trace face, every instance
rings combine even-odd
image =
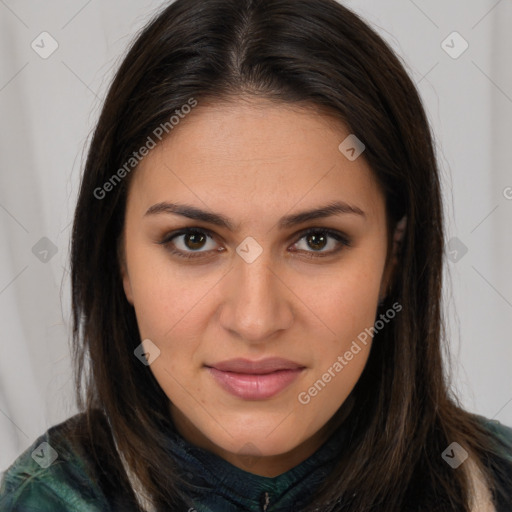
[[[379,298],[384,295],[393,268],[387,263],[388,245],[385,200],[363,156],[351,161],[337,147],[350,134],[343,125],[311,111],[259,100],[199,106],[175,127],[168,138],[147,155],[133,175],[127,200],[122,271],[125,295],[134,308],[145,349],[157,355],[149,368],[170,401],[170,411],[179,433],[191,442],[217,454],[244,470],[272,477],[283,472],[310,456],[327,438],[340,420],[337,413],[358,381],[369,355],[371,337],[360,335],[374,325]]]

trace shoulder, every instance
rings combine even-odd
[[[485,512],[489,511],[504,512],[510,510],[510,504],[512,501],[512,428],[509,427],[496,420],[487,418],[479,415],[473,415],[492,440],[493,447],[491,452],[486,452],[486,460],[485,464],[493,480],[493,486],[496,491],[494,507],[491,503],[489,487],[489,483],[484,477],[481,472],[473,462],[471,455],[468,459],[473,486],[475,503],[473,510]]]
[[[0,485],[0,510],[7,512],[35,510],[42,512],[58,511],[92,512],[110,510],[101,489],[91,474],[86,454],[75,437],[76,428],[83,420],[83,414],[78,414],[51,428],[37,438],[12,464],[4,473]]]
[[[476,419],[480,422],[482,426],[489,434],[501,449],[500,451],[504,458],[509,458],[512,462],[512,428],[503,424],[499,421],[494,419],[489,419],[479,415],[475,415]]]

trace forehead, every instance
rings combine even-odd
[[[224,210],[235,204],[243,205],[248,213],[249,204],[263,208],[290,207],[300,202],[302,207],[338,200],[363,203],[370,214],[377,211],[377,203],[384,199],[372,172],[363,155],[352,162],[338,148],[351,133],[342,122],[310,108],[288,105],[265,100],[244,100],[211,104],[199,105],[175,126],[169,136],[143,159],[135,173],[131,188],[148,202],[168,201],[186,196],[188,203],[214,204]]]

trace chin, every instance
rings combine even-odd
[[[285,415],[277,422],[273,416],[262,422],[261,416],[253,421],[251,426],[244,421],[237,422],[237,428],[226,429],[229,433],[223,430],[208,431],[204,433],[211,443],[228,452],[241,455],[262,456],[269,456],[280,455],[291,451],[316,432],[297,428],[297,419],[289,423],[290,416],[283,422]],[[286,421],[287,425],[283,425]]]
[[[227,439],[219,439],[216,445],[224,451],[236,456],[245,457],[269,457],[282,455],[291,451],[301,444],[305,440],[300,437],[295,438],[291,438],[288,431],[284,433],[271,439],[271,438],[265,435],[257,436],[247,435],[239,437]]]

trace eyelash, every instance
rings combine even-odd
[[[173,239],[179,236],[194,234],[204,234],[213,239],[214,235],[209,229],[185,228],[180,230],[167,234],[163,240],[157,243],[166,247],[169,251],[172,254],[188,260],[204,257],[205,254],[211,251],[201,251],[185,252],[171,248]],[[327,235],[346,247],[351,247],[351,240],[341,233],[337,231],[326,228],[310,228],[303,231],[298,234],[299,238],[294,245],[298,243],[301,239],[313,234],[322,234]],[[340,251],[341,247],[327,252],[305,251],[306,257],[311,259],[332,256]],[[299,253],[301,250],[297,250]]]

